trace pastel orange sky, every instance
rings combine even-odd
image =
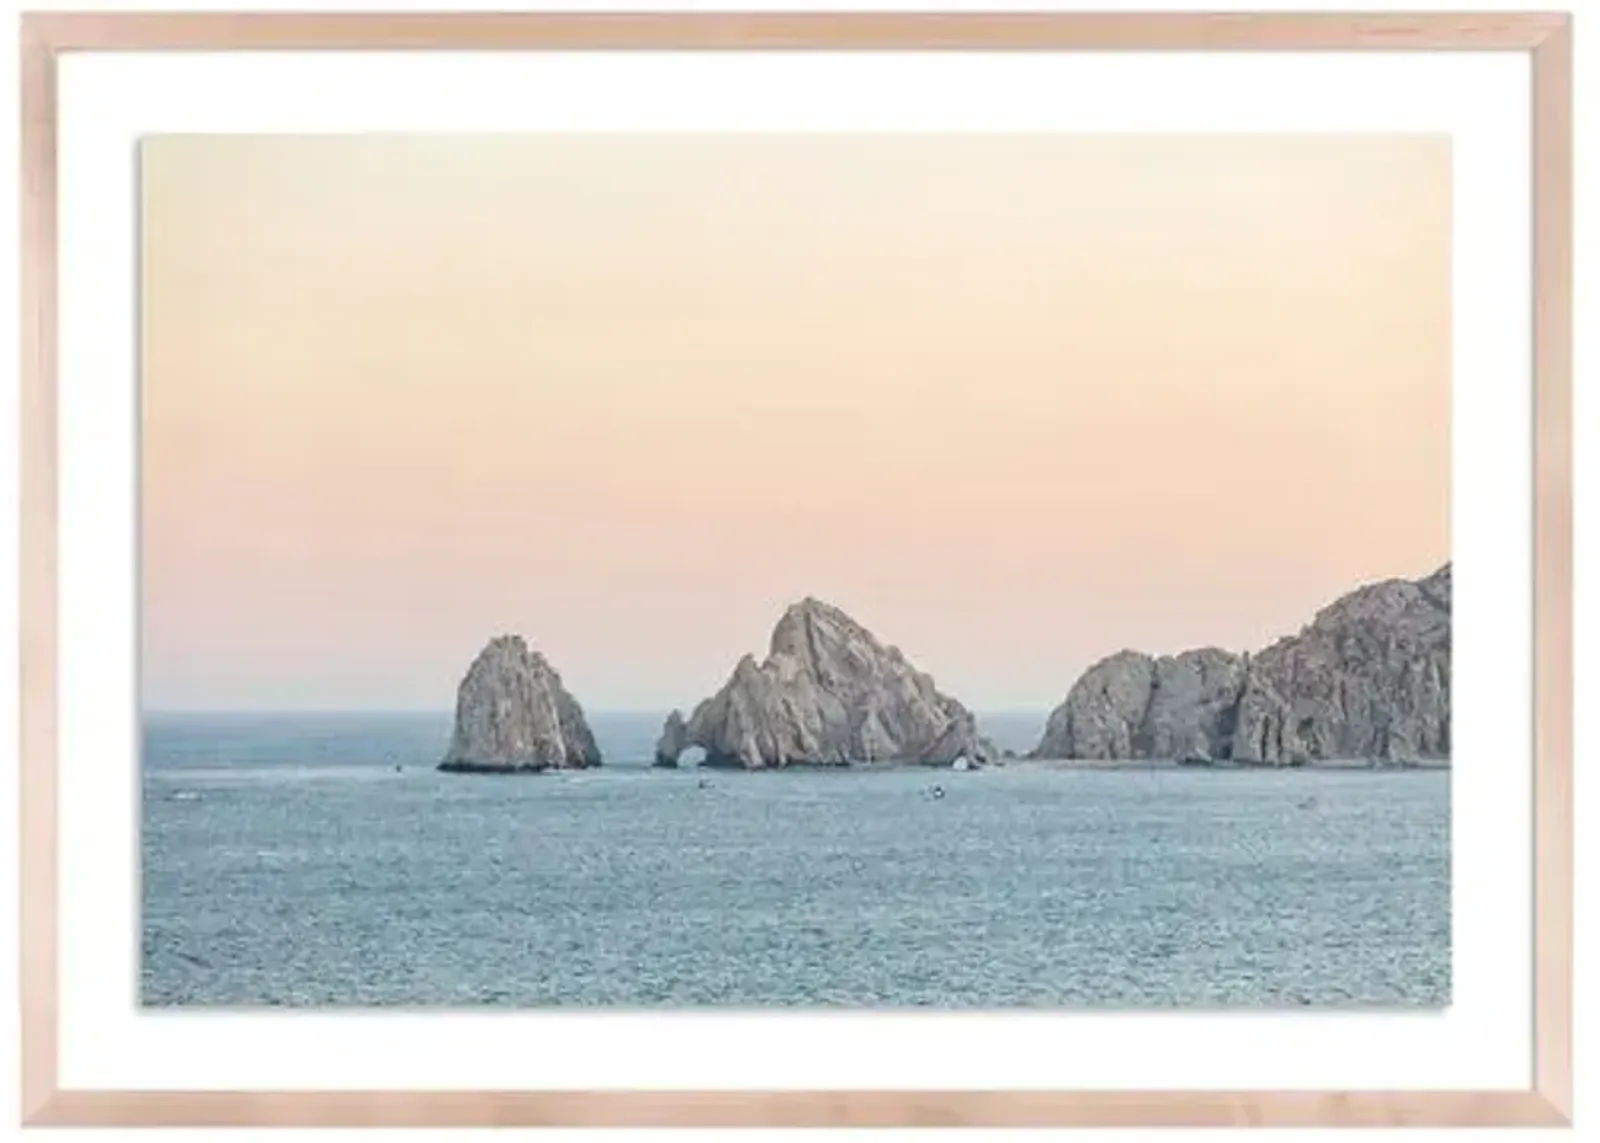
[[[843,606],[975,709],[1052,706],[1087,664],[1124,646],[1164,653],[1203,644],[1250,649],[1297,628],[1319,605],[1365,580],[1430,572],[1449,556],[1449,140],[1442,136],[544,135],[148,138],[143,144],[143,688],[147,708],[449,708],[468,661],[493,633],[523,632],[591,710],[686,707],[719,686],[742,652],[761,652],[784,605],[809,593]]]

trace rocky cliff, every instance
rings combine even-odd
[[[1340,758],[1396,763],[1448,758],[1450,751],[1451,568],[1447,565],[1420,581],[1390,580],[1361,587],[1321,610],[1307,627],[1252,656],[1210,648],[1157,658],[1131,651],[1120,652],[1090,668],[1051,715],[1033,758],[1168,759],[1197,762],[1230,761],[1242,764],[1295,765]]]
[[[1332,758],[1365,758],[1396,763],[1450,756],[1451,569],[1449,565],[1421,581],[1390,580],[1360,588],[1323,609],[1300,634],[1278,641],[1252,658],[1239,710],[1232,757],[1241,762],[1292,764]]]
[[[1095,759],[1173,758],[1208,760],[1227,757],[1234,726],[1234,715],[1243,686],[1246,658],[1212,647],[1159,658],[1124,650],[1095,665],[1074,685],[1064,702],[1051,713],[1035,757]]]
[[[724,688],[698,705],[686,721],[677,711],[667,719],[657,750],[657,765],[674,766],[680,753],[694,745],[705,750],[705,765],[756,769],[794,765],[901,764],[950,765],[961,757],[976,765],[994,760],[999,753],[977,733],[974,716],[954,699],[939,692],[930,677],[914,668],[896,647],[885,647],[864,627],[836,608],[809,598],[788,608],[773,631],[768,657],[759,663],[749,654],[740,659]]]
[[[655,749],[655,766],[666,768],[677,768],[681,755],[690,747],[687,724],[680,710],[673,710],[666,719]]]
[[[580,705],[564,688],[559,675],[540,653],[531,650],[520,636],[506,635],[491,640],[472,663],[458,689],[454,730],[448,753],[438,769],[449,771],[484,772],[538,771],[548,769],[575,769],[601,765],[601,757]]]

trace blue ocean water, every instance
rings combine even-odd
[[[597,714],[590,719],[609,764],[599,771],[512,776],[438,774],[451,720],[444,714],[153,715],[146,719],[142,793],[142,1001],[149,1005],[575,1006],[1114,1007],[1444,1006],[1451,996],[1448,771],[1064,770],[1021,764],[983,772],[882,771],[741,773],[650,770],[647,764],[662,714]],[[1016,750],[1037,739],[1042,713],[986,717],[984,731]]]

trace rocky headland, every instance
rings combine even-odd
[[[695,707],[688,719],[676,710],[666,720],[656,751],[656,765],[672,768],[691,746],[706,752],[702,765],[753,770],[793,766],[901,765],[982,765],[996,760],[999,752],[978,734],[975,717],[957,700],[938,691],[931,677],[915,668],[896,647],[882,645],[872,633],[836,607],[808,598],[789,607],[774,628],[767,657],[759,664],[751,654],[740,659],[724,687]]]
[[[1089,668],[1050,715],[1042,739],[1029,756],[1036,759],[1165,760],[1199,764],[1290,766],[1360,760],[1395,766],[1449,759],[1450,743],[1451,568],[1448,564],[1422,580],[1391,579],[1361,587],[1323,608],[1305,628],[1252,655],[1207,648],[1161,657],[1123,650]]]
[[[563,688],[561,678],[541,654],[530,649],[520,636],[504,635],[492,639],[476,657],[459,686],[452,739],[440,771],[494,773],[533,772],[551,769],[579,769],[601,765],[601,756],[579,703]]]

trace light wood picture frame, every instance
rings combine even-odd
[[[22,1118],[29,1125],[760,1125],[907,1126],[1565,1125],[1572,1119],[1572,263],[1571,18],[1565,14],[28,14],[23,16],[21,717]],[[1532,57],[1535,489],[1534,563],[1534,1081],[1526,1091],[64,1091],[58,1081],[57,941],[57,62],[65,53],[187,50],[1184,50],[1221,52],[1308,50],[1527,52]]]

